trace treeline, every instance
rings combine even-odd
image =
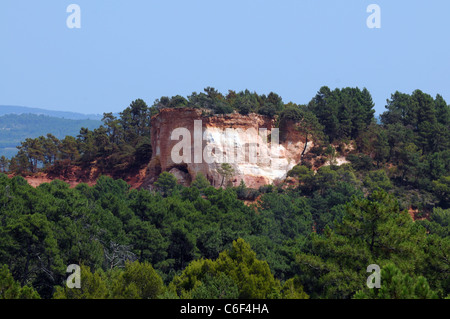
[[[449,208],[450,176],[450,108],[440,94],[434,98],[418,89],[411,94],[395,92],[387,102],[386,111],[380,116],[381,122],[375,121],[372,98],[368,89],[348,88],[330,90],[323,86],[307,105],[300,105],[290,102],[285,104],[277,94],[272,92],[266,96],[245,90],[240,92],[230,91],[225,96],[210,86],[200,93],[195,92],[186,98],[179,96],[159,98],[150,108],[142,99],[135,100],[117,117],[110,113],[104,113],[103,125],[93,131],[83,127],[76,138],[70,136],[60,139],[51,134],[34,139],[28,138],[20,144],[18,154],[10,160],[0,157],[0,171],[18,174],[33,173],[41,169],[58,174],[71,164],[89,167],[94,166],[102,172],[121,176],[131,169],[146,165],[151,157],[150,120],[160,109],[190,107],[201,109],[212,114],[238,112],[245,114],[252,112],[274,117],[283,137],[284,127],[294,123],[306,138],[305,148],[298,151],[304,154],[309,141],[314,141],[314,146],[309,154],[302,158],[301,164],[310,168],[315,164],[319,166],[325,164],[324,159],[346,156],[356,170],[361,181],[366,179],[367,172],[374,170],[384,170],[393,185],[392,191],[400,199],[422,209],[430,209],[437,204]]]
[[[47,169],[56,174],[70,164],[85,166],[94,165],[102,171],[125,171],[131,168],[137,167],[148,162],[151,157],[150,122],[152,111],[143,100],[137,99],[117,117],[110,113],[105,113],[102,120],[103,124],[92,130],[83,126],[76,137],[68,136],[60,140],[52,134],[35,138],[26,138],[18,147],[18,154],[10,160],[4,157],[0,158],[0,168],[3,172],[7,171],[18,174],[34,173],[41,169]]]
[[[417,89],[411,94],[395,92],[387,102],[386,111],[380,115],[381,123],[377,123],[373,117],[373,105],[368,91],[348,88],[331,90],[324,86],[307,106],[290,105],[283,110],[280,116],[280,127],[284,118],[295,120],[306,136],[315,137],[316,146],[311,151],[316,161],[320,156],[332,159],[344,155],[351,163],[361,181],[370,179],[370,175],[377,175],[377,178],[387,179],[392,186],[390,190],[402,201],[422,210],[430,209],[437,205],[448,208],[450,203],[450,107],[439,93],[435,98]],[[306,159],[301,164],[309,168],[313,165]]]
[[[211,114],[228,114],[236,111],[244,115],[251,113],[255,113],[272,117],[281,112],[284,108],[284,104],[281,97],[277,94],[272,92],[267,95],[260,95],[255,92],[251,92],[248,90],[237,92],[229,90],[227,95],[224,95],[213,88],[207,87],[200,93],[194,92],[186,98],[179,95],[171,97],[162,97],[156,100],[153,106],[157,109],[170,108],[195,108],[209,110]]]
[[[298,116],[292,113],[292,109],[298,109],[302,112],[311,112],[324,128],[324,133],[332,140],[346,138],[356,138],[362,130],[374,121],[374,104],[370,92],[366,89],[352,88],[336,89],[332,91],[327,87],[322,87],[318,93],[308,105],[298,105],[291,102],[285,104],[279,95],[272,92],[267,95],[254,93],[248,90],[237,92],[230,90],[224,95],[213,88],[209,87],[200,93],[194,93],[186,98],[181,96],[163,97],[155,101],[154,106],[157,110],[165,108],[194,108],[210,110],[212,114],[228,114],[236,111],[243,115],[254,113],[271,117],[287,115]],[[306,118],[311,120],[310,116],[306,114]]]
[[[143,100],[135,100],[117,118],[111,113],[104,113],[103,125],[93,131],[83,127],[76,138],[68,136],[61,140],[50,134],[36,138],[28,138],[20,144],[18,154],[10,161],[4,157],[0,158],[0,171],[18,174],[33,173],[43,168],[57,174],[71,163],[87,167],[94,165],[104,173],[119,173],[147,164],[152,154],[150,136],[150,118],[164,108],[192,107],[215,113],[228,113],[236,111],[245,114],[252,112],[275,117],[283,135],[283,127],[294,122],[306,137],[306,143],[313,139],[315,146],[310,152],[315,159],[345,154],[358,171],[369,171],[375,168],[384,169],[396,187],[410,189],[421,189],[421,205],[431,205],[438,199],[443,206],[448,201],[450,166],[450,108],[440,94],[434,98],[418,89],[411,94],[395,92],[387,102],[386,111],[381,116],[381,123],[377,123],[374,117],[373,102],[368,89],[348,88],[331,90],[324,86],[307,105],[285,104],[279,96],[272,92],[266,96],[245,90],[240,92],[229,91],[227,95],[223,95],[213,88],[208,87],[201,93],[194,93],[186,98],[179,96],[160,98],[149,108]],[[311,167],[310,156],[300,163]]]
[[[0,116],[0,157],[11,158],[16,155],[17,151],[16,147],[27,138],[35,138],[50,133],[58,138],[63,139],[66,135],[75,136],[79,133],[81,127],[86,127],[92,129],[99,127],[102,124],[100,120],[78,119],[79,120],[60,118],[35,114],[8,114]],[[4,112],[3,107],[1,107],[0,111]]]
[[[200,93],[195,92],[186,98],[178,95],[173,97],[161,97],[150,107],[141,99],[134,101],[117,117],[110,113],[105,113],[100,127],[92,130],[82,127],[76,139],[70,136],[60,139],[51,134],[34,138],[26,138],[18,148],[18,154],[9,161],[4,157],[1,161],[1,170],[20,174],[29,172],[33,173],[42,168],[52,167],[57,170],[71,162],[75,164],[88,166],[94,163],[100,169],[106,171],[121,171],[144,164],[151,156],[150,129],[150,118],[164,108],[180,108],[187,107],[201,109],[211,115],[238,112],[244,115],[252,112],[279,119],[279,126],[291,119],[302,123],[303,132],[308,136],[325,144],[334,138],[328,130],[328,121],[323,114],[338,115],[337,119],[341,136],[353,138],[373,121],[373,104],[370,94],[366,89],[350,88],[329,92],[333,98],[326,96],[321,98],[317,97],[307,106],[290,103],[285,104],[280,96],[272,92],[266,96],[248,90],[237,92],[231,90],[225,96],[213,88],[209,87]],[[330,113],[326,108],[333,108],[334,114]],[[323,87],[321,91],[327,91]]]
[[[21,177],[8,178],[0,174],[0,238],[0,298],[305,298],[444,298],[450,295],[449,232],[450,210],[435,208],[428,220],[414,222],[394,197],[378,187],[365,198],[349,165],[342,167],[323,167],[313,179],[305,179],[300,188],[267,186],[259,190],[262,196],[256,206],[247,206],[237,197],[247,191],[245,185],[236,188],[218,189],[211,187],[204,176],[198,175],[190,188],[178,185],[174,176],[168,173],[161,174],[154,191],[130,189],[124,181],[102,176],[92,188],[83,183],[72,189],[58,180],[33,188]],[[368,290],[366,267],[376,263],[382,268],[382,290]],[[81,289],[68,289],[66,267],[71,264],[81,265]]]

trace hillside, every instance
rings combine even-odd
[[[366,89],[348,88],[331,90],[324,86],[307,105],[284,103],[278,95],[231,91],[225,96],[212,89],[187,97],[163,97],[150,107],[142,100],[135,100],[117,117],[110,113],[105,115],[101,126],[92,130],[83,128],[77,136],[60,139],[46,135],[22,140],[19,153],[9,161],[0,160],[1,169],[9,174],[0,174],[0,262],[4,278],[14,278],[28,293],[45,298],[207,298],[310,298],[314,299],[387,298],[450,298],[449,234],[450,214],[450,108],[440,95],[433,97],[419,90],[406,94],[397,92],[391,96],[379,123],[375,120],[370,93]],[[94,278],[100,288],[95,292],[75,291],[62,286],[66,265],[81,264],[83,278]],[[384,290],[367,290],[367,265],[380,265]],[[255,146],[257,160],[274,160],[273,143],[283,165],[276,170],[265,162],[251,162],[249,152]],[[136,291],[136,287],[149,284],[150,276],[153,294]],[[237,150],[244,151],[243,161],[230,161]],[[256,133],[266,127],[267,138]],[[275,129],[279,129],[279,144],[276,136]]]
[[[62,139],[66,136],[72,136],[76,137],[82,127],[94,129],[101,125],[101,121],[97,120],[83,119],[76,120],[26,113],[28,114],[8,114],[0,116],[0,155],[9,158],[17,154],[17,146],[27,138],[36,138],[43,135],[52,134],[57,138]]]
[[[73,112],[61,111],[50,110],[39,108],[28,107],[20,106],[0,105],[0,116],[8,114],[31,114],[44,115],[53,117],[77,120],[91,119],[92,120],[101,120],[102,116],[101,114],[85,114]]]

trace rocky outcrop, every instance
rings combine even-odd
[[[224,177],[219,173],[223,162],[228,163],[232,166],[232,174],[228,181],[234,185],[239,185],[242,179],[248,187],[257,188],[265,184],[276,183],[285,179],[287,172],[300,162],[302,152],[305,146],[305,137],[298,131],[293,123],[285,126],[284,131],[280,131],[279,143],[276,143],[277,131],[274,120],[268,117],[256,114],[242,115],[237,113],[222,115],[212,115],[198,109],[181,108],[183,109],[163,109],[152,118],[152,128],[151,135],[153,155],[148,171],[154,173],[149,175],[149,180],[145,184],[151,185],[156,179],[158,174],[163,171],[172,172],[180,183],[187,185],[193,180],[198,173],[202,173],[210,181],[213,186],[219,187],[223,185]],[[308,142],[306,152],[313,146],[313,142]]]
[[[161,172],[166,171],[172,173],[180,184],[188,186],[198,173],[202,173],[215,187],[225,186],[226,181],[220,170],[222,163],[229,163],[233,174],[227,180],[236,187],[243,180],[249,188],[258,188],[263,185],[284,181],[288,171],[301,161],[301,155],[304,149],[306,156],[313,144],[310,140],[305,150],[305,138],[296,128],[295,123],[288,123],[279,133],[279,143],[276,143],[276,129],[274,119],[256,114],[242,115],[237,113],[222,115],[213,115],[198,109],[181,108],[183,109],[164,109],[152,118],[151,141],[153,151],[151,160],[147,166],[129,171],[119,176],[99,171],[95,164],[84,168],[68,164],[58,173],[40,173],[25,177],[31,185],[36,186],[57,179],[63,180],[73,187],[80,183],[95,184],[97,179],[101,174],[117,178],[122,178],[133,188],[140,188],[151,189]],[[180,161],[176,159],[181,154],[191,161]]]

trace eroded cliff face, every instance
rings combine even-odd
[[[155,181],[160,172],[167,171],[175,175],[180,183],[188,185],[200,171],[215,187],[224,186],[224,177],[219,173],[223,162],[230,163],[233,173],[228,181],[236,187],[243,179],[247,187],[256,188],[267,184],[280,182],[286,178],[287,172],[300,162],[302,152],[305,146],[305,137],[298,131],[293,123],[279,131],[279,143],[276,143],[277,131],[273,119],[257,114],[242,115],[237,113],[222,115],[207,115],[199,109],[164,109],[152,118],[152,130],[151,134],[153,154],[149,167],[150,177],[147,184],[149,185]],[[314,144],[309,140],[305,154]]]

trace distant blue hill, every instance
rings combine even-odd
[[[56,111],[37,108],[28,107],[20,106],[0,105],[0,116],[8,114],[30,114],[45,115],[53,117],[75,120],[91,119],[92,120],[101,120],[103,116],[102,114],[83,114],[74,112],[60,111]]]

